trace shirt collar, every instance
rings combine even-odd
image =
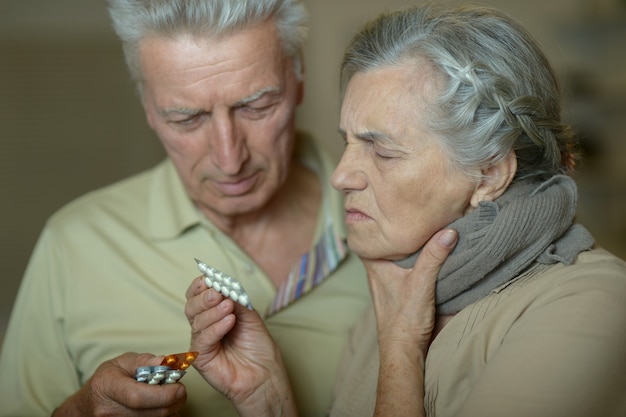
[[[150,200],[149,209],[149,232],[154,239],[170,239],[175,238],[191,227],[201,223],[201,214],[187,194],[184,186],[171,160],[167,159],[155,167],[149,196]]]
[[[151,236],[156,239],[171,239],[177,237],[190,228],[200,224],[207,224],[208,228],[215,227],[204,216],[189,197],[173,163],[168,158],[155,167],[150,190],[149,219],[149,231]],[[324,220],[319,222],[315,238],[316,243],[330,224],[340,237],[345,238],[343,196],[331,187],[330,176],[337,162],[320,141],[315,141],[310,135],[298,131],[296,141],[295,156],[318,175],[323,193],[323,206],[321,212]]]

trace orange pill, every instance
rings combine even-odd
[[[193,361],[195,360],[199,353],[197,352],[186,352],[182,353],[172,354],[166,356],[160,364],[167,366],[175,370],[184,370],[190,367]]]

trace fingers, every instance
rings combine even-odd
[[[452,229],[443,229],[435,234],[426,244],[423,248],[421,253],[416,263],[423,267],[427,271],[431,272],[434,270],[438,271],[445,260],[454,247],[458,239],[458,235],[456,231]]]
[[[193,280],[186,292],[186,299],[190,300],[189,299],[200,294],[202,292],[208,288],[205,283],[204,280],[204,275],[201,275]]]
[[[220,293],[208,288],[204,282],[203,276],[194,279],[188,288],[186,294],[187,301],[185,307],[185,313],[189,321],[193,328],[198,315],[218,305],[224,298]]]
[[[426,281],[433,281],[437,276],[441,267],[454,247],[458,239],[458,235],[456,231],[452,229],[443,229],[435,234],[424,246],[420,255],[417,260],[413,269],[421,271],[420,276],[426,278],[431,279]]]
[[[426,244],[423,249],[414,266],[412,275],[418,285],[422,287],[422,291],[415,292],[417,297],[416,302],[423,302],[434,303],[434,299],[436,288],[436,281],[441,267],[450,253],[453,249],[458,239],[458,235],[456,231],[452,229],[443,229],[435,234]]]
[[[205,354],[216,350],[218,344],[222,339],[233,327],[235,323],[235,317],[233,313],[235,306],[233,301],[225,297],[218,292],[207,287],[204,281],[204,277],[200,276],[192,281],[186,293],[187,301],[185,307],[185,313],[191,326],[192,334],[190,349]]]
[[[112,385],[109,393],[109,397],[116,402],[124,405],[128,408],[136,410],[161,409],[168,409],[174,411],[181,407],[184,403],[186,399],[186,389],[184,385],[180,383],[157,385],[151,385],[130,380],[125,379],[124,382]]]
[[[235,322],[234,307],[234,302],[229,299],[223,299],[220,303],[203,311],[196,315],[191,325],[192,329],[192,336],[194,333],[198,334],[199,342],[206,344],[213,344],[218,342],[227,333],[231,330]]]
[[[158,365],[163,357],[149,354],[126,353],[118,357],[101,364],[80,391],[87,393],[82,397],[87,399],[88,407],[93,414],[126,416],[135,415],[139,410],[144,415],[171,415],[179,410],[186,401],[186,388],[181,384],[150,385],[137,382],[134,378],[135,369],[140,366],[147,366]],[[81,398],[78,394],[75,398]]]
[[[370,262],[366,264],[377,321],[379,340],[379,346],[390,344],[401,344],[405,346],[417,346],[423,348],[428,346],[435,323],[436,318],[435,303],[436,281],[441,267],[456,244],[458,238],[457,231],[450,229],[445,229],[438,232],[424,245],[416,262],[412,269],[408,270],[400,267],[391,262]]]

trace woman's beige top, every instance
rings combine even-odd
[[[450,417],[523,417],[626,416],[626,264],[604,250],[598,249],[581,254],[575,264],[570,266],[558,265],[536,267],[458,313],[434,340],[427,355],[425,379],[425,407],[427,416]],[[331,416],[371,416],[374,408],[378,368],[378,353],[375,317],[371,309],[355,329],[340,372]]]

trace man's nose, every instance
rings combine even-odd
[[[213,137],[209,138],[211,145],[211,157],[213,162],[221,172],[227,175],[235,175],[239,173],[249,156],[245,136],[234,120],[230,115],[221,115],[213,119],[213,128],[211,134]]]

